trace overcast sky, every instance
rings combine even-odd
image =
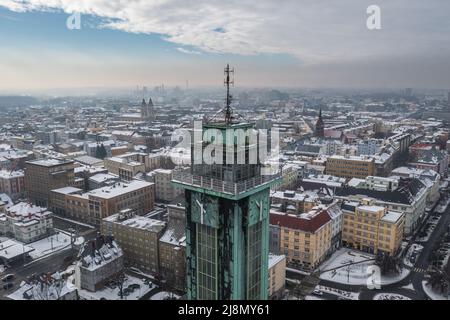
[[[72,87],[156,85],[185,85],[187,79],[190,85],[221,85],[223,65],[228,62],[236,67],[236,86],[361,87],[392,88],[450,88],[450,1],[446,0],[280,0],[219,0],[32,0],[24,1],[0,0],[0,91]],[[375,4],[381,8],[381,30],[367,30],[367,6]],[[66,26],[66,17],[75,12],[81,13],[81,30],[69,30]]]

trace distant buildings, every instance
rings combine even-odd
[[[141,173],[145,173],[145,165],[139,162],[131,160],[125,157],[113,157],[105,159],[105,167],[108,169],[109,173],[115,174],[119,176],[119,178],[123,180],[128,181],[132,180],[134,176],[141,172]]]
[[[43,159],[26,162],[25,175],[25,183],[28,199],[33,203],[39,206],[45,207],[49,207],[51,196],[51,190],[73,185],[74,183],[74,162],[70,160]]]
[[[359,178],[364,178],[375,174],[375,162],[374,158],[366,156],[340,156],[334,155],[327,158],[326,165],[326,174],[349,179],[354,177]]]

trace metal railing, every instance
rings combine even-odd
[[[270,182],[282,176],[280,172],[272,175],[263,175],[239,182],[224,181],[207,177],[195,175],[191,174],[190,170],[177,170],[173,172],[172,181],[183,184],[185,184],[215,191],[235,195],[240,194],[259,186]]]

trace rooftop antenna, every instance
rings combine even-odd
[[[231,124],[232,120],[232,112],[231,107],[232,97],[230,94],[230,85],[234,85],[234,68],[230,68],[229,64],[228,63],[224,70],[225,77],[224,84],[226,86],[227,90],[226,102],[225,113],[225,123],[227,124]]]

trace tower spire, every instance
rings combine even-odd
[[[226,87],[227,93],[226,97],[225,118],[225,123],[227,124],[231,124],[232,120],[232,112],[231,107],[232,97],[230,93],[230,85],[234,85],[234,79],[232,78],[234,74],[234,68],[230,68],[229,64],[228,63],[224,70],[225,78],[224,83]]]

